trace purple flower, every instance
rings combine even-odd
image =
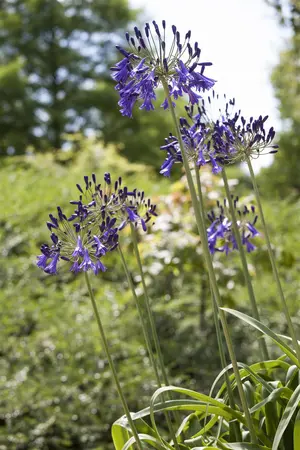
[[[121,176],[113,183],[109,172],[104,174],[104,181],[103,185],[97,183],[95,174],[90,178],[84,175],[84,185],[76,184],[80,194],[79,199],[69,202],[76,208],[69,218],[63,213],[61,207],[57,208],[58,218],[49,215],[51,222],[47,224],[51,233],[50,237],[52,242],[51,247],[46,244],[41,245],[42,254],[37,257],[37,266],[46,272],[53,274],[57,274],[57,265],[60,260],[67,261],[70,265],[70,272],[76,273],[92,270],[96,275],[107,270],[101,259],[107,254],[117,248],[119,241],[119,232],[131,222],[140,227],[145,231],[152,218],[157,216],[156,207],[150,200],[145,198],[144,192],[136,189],[129,190],[127,186],[122,186]],[[141,64],[139,70],[143,71],[143,65]]]
[[[198,167],[208,164],[211,164],[213,173],[217,174],[223,169],[219,164],[219,159],[214,148],[211,144],[210,139],[210,130],[202,123],[197,118],[190,123],[184,118],[180,118],[180,132],[185,151],[186,156],[189,162],[196,163]],[[173,164],[183,162],[180,146],[177,138],[171,134],[165,140],[165,145],[161,146],[161,150],[166,151],[167,152],[167,156],[159,172],[165,176],[170,176],[170,172]]]
[[[42,254],[42,255],[37,256],[37,266],[44,270],[45,270],[47,263],[48,259],[49,259],[46,255]]]
[[[77,244],[73,253],[72,254],[73,257],[76,258],[84,256],[84,249],[82,245],[81,237],[79,235],[77,238]]]
[[[222,171],[222,167],[218,165],[215,158],[211,155],[209,155],[211,164],[212,166],[212,173],[217,174],[221,172]]]
[[[125,116],[132,117],[132,111],[137,99],[143,100],[140,108],[149,111],[155,109],[152,101],[156,99],[155,90],[162,81],[168,85],[171,98],[175,101],[184,94],[188,94],[189,100],[192,105],[198,103],[201,97],[200,93],[212,88],[215,82],[203,74],[206,67],[212,64],[205,62],[199,62],[201,52],[196,41],[193,47],[190,43],[191,32],[186,33],[183,44],[181,41],[180,34],[175,26],[172,26],[173,40],[168,55],[166,51],[165,32],[166,24],[163,20],[163,34],[155,21],[153,21],[153,34],[147,22],[143,33],[135,26],[135,36],[133,37],[126,33],[129,51],[117,46],[124,59],[111,68],[112,72],[112,77],[117,83],[116,88],[120,96],[119,104],[121,113]],[[161,106],[165,109],[169,108],[167,97]],[[152,38],[156,35],[156,43]]]
[[[164,162],[161,167],[160,174],[164,175],[165,176],[170,177],[171,173],[171,170],[176,160],[173,155],[168,155],[168,156]]]
[[[222,206],[218,201],[218,215],[213,210],[208,216],[211,224],[207,229],[207,235],[209,248],[211,255],[218,251],[219,252],[223,252],[227,255],[232,251],[238,248],[230,215],[226,200],[224,200],[224,204]],[[238,216],[237,225],[241,238],[242,244],[245,245],[247,252],[251,252],[256,248],[251,241],[252,238],[260,235],[254,226],[257,220],[257,216],[255,214],[255,208],[252,206],[250,211],[245,205],[242,210],[238,208],[238,197],[234,201],[234,207]],[[248,217],[252,214],[252,220]]]
[[[80,260],[75,260],[75,261],[71,267],[70,270],[71,271],[75,273],[78,273],[80,271],[79,264],[80,266],[79,261]]]
[[[132,222],[134,222],[139,221],[140,217],[135,213],[137,212],[133,211],[135,210],[128,207],[125,207],[126,211],[128,215],[129,220]]]
[[[247,157],[256,158],[260,155],[270,153],[276,153],[278,146],[271,144],[276,134],[272,126],[267,132],[265,126],[268,116],[259,116],[256,120],[252,117],[247,121],[241,114],[241,110],[235,111],[235,99],[226,100],[226,96],[224,96],[225,104],[218,108],[215,106],[220,100],[219,95],[212,91],[212,97],[208,96],[206,100],[202,99],[201,104],[198,108],[198,113],[193,117],[193,107],[188,110],[189,115],[195,122],[199,122],[207,128],[207,141],[215,151],[215,155],[222,164],[245,160]],[[215,110],[218,110],[218,116],[214,118],[210,111],[214,105]]]
[[[122,180],[120,176],[115,182],[103,187],[97,183],[93,182],[91,187],[87,190],[87,195],[91,195],[91,201],[88,207],[88,218],[91,223],[100,223],[100,228],[103,233],[100,244],[94,237],[94,246],[99,255],[103,251],[107,244],[112,247],[116,244],[115,239],[115,230],[120,231],[130,222],[134,223],[136,226],[140,225],[145,232],[146,230],[146,225],[153,217],[157,216],[156,205],[152,204],[150,200],[145,198],[144,192],[136,189],[129,190],[127,186],[122,186]]]
[[[92,208],[96,203],[92,201],[87,205],[83,205],[81,197],[79,201],[72,201],[71,204],[76,205],[76,209],[69,220],[63,213],[60,207],[58,207],[58,220],[51,215],[51,220],[55,227],[56,234],[51,234],[52,245],[50,248],[46,243],[41,246],[42,254],[37,257],[37,266],[49,274],[56,274],[59,260],[63,260],[71,263],[70,270],[76,274],[82,271],[86,271],[92,269],[95,274],[105,270],[105,267],[99,259],[107,253],[113,250],[118,244],[118,236],[117,229],[113,227],[114,223],[114,219],[107,220],[101,228],[91,221],[89,208]],[[86,185],[86,190],[90,190],[90,181],[85,177]],[[77,218],[77,222],[72,224],[74,218]],[[78,184],[80,192],[84,193],[82,189]],[[106,175],[107,182],[110,179]],[[95,233],[97,227],[97,236]]]
[[[95,275],[96,275],[100,272],[105,272],[107,270],[103,263],[102,264],[101,260],[97,260],[95,264],[94,271]]]
[[[100,256],[104,256],[107,252],[107,249],[103,243],[101,242],[99,237],[94,235],[95,246],[96,248],[95,256],[100,257]]]
[[[92,270],[93,270],[95,274],[96,268],[96,267],[92,260],[91,259],[89,253],[87,249],[85,249],[83,259],[79,267],[79,270],[83,270],[85,272],[91,269]]]
[[[57,272],[57,265],[59,258],[59,253],[56,253],[53,258],[49,265],[47,265],[44,269],[45,272],[49,274],[56,274]]]

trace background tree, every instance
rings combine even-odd
[[[275,90],[275,94],[279,102],[279,107],[281,116],[284,121],[284,130],[279,137],[279,151],[274,160],[273,165],[269,168],[262,171],[261,180],[272,193],[276,192],[280,195],[287,195],[293,192],[300,193],[300,179],[299,175],[300,171],[300,0],[290,0],[283,8],[283,3],[277,0],[272,3],[278,12],[281,22],[291,28],[292,33],[288,48],[281,53],[279,65],[274,70],[272,76],[272,80]]]
[[[128,0],[2,0],[0,16],[0,46],[1,50],[0,63],[0,122],[1,148],[4,153],[10,147],[21,154],[31,144],[39,150],[51,147],[60,149],[64,141],[63,133],[74,133],[91,128],[99,129],[99,121],[101,117],[99,110],[100,98],[95,93],[97,80],[104,82],[107,75],[107,68],[114,55],[114,36],[121,31],[136,14],[128,8]],[[110,100],[106,97],[104,102]]]
[[[115,84],[111,78],[109,68],[117,57],[114,44],[121,41],[125,28],[130,28],[129,21],[136,17],[136,12],[129,9],[128,0],[4,0],[1,2],[0,23],[0,154],[23,154],[30,146],[36,151],[57,150],[64,146],[66,140],[75,142],[81,133],[87,134],[91,131],[107,143],[114,143],[120,151],[131,160],[159,166],[159,146],[163,144],[166,131],[171,130],[170,120],[167,114],[148,114],[142,111],[132,119],[122,118],[117,104],[118,98],[115,89]],[[157,101],[162,103],[163,96]]]

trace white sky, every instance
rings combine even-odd
[[[218,81],[215,86],[215,90],[221,94],[226,93],[227,97],[235,97],[237,106],[245,117],[264,115],[269,115],[268,123],[278,131],[281,125],[276,101],[270,80],[271,69],[278,62],[280,49],[284,49],[288,35],[288,31],[279,26],[273,9],[267,6],[263,0],[128,0],[131,6],[137,8],[142,7],[145,12],[145,21],[156,20],[160,25],[162,18],[166,20],[167,26],[176,25],[182,36],[190,29],[192,33],[191,43],[198,41],[201,52],[201,60],[213,62],[213,66],[207,68],[205,74]],[[271,159],[267,156],[262,157],[257,161],[258,166],[268,164]]]

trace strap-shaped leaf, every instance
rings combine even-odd
[[[240,442],[242,443],[226,443],[226,447],[227,445],[228,449],[237,450],[272,450],[268,447],[262,446],[256,444],[246,443]]]
[[[270,337],[283,352],[293,361],[295,365],[300,368],[300,364],[293,349],[292,349],[280,338],[278,334],[275,333],[270,329],[259,321],[245,314],[238,311],[227,308],[221,308],[225,311],[239,318],[260,331],[265,335]]]
[[[294,450],[300,450],[300,409],[297,415],[294,427]]]
[[[250,409],[250,413],[252,414],[260,409],[270,402],[273,402],[282,397],[289,399],[292,395],[292,391],[288,388],[282,387],[283,388],[276,389],[268,396],[265,399],[258,403]]]
[[[139,437],[141,441],[144,441],[148,443],[149,445],[157,450],[165,450],[169,448],[161,444],[160,440],[157,439],[152,436],[145,434],[139,434]],[[134,437],[132,436],[126,443],[123,447],[123,449],[121,450],[127,450],[136,442]]]
[[[122,450],[124,446],[128,440],[130,436],[128,432],[125,427],[117,423],[114,423],[111,430],[113,442],[114,444],[115,450]]]
[[[281,419],[278,426],[274,439],[273,443],[272,450],[277,450],[284,432],[289,424],[290,421],[295,411],[299,404],[300,400],[300,384],[296,389],[288,402]]]

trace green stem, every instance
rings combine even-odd
[[[211,285],[210,285],[213,308],[214,314],[213,314],[216,331],[218,346],[222,369],[226,369],[227,363],[224,349],[224,345],[222,337],[221,329],[219,321],[218,306],[215,299]],[[203,218],[204,207],[204,203],[202,191],[201,184],[199,169],[196,164],[194,166],[196,175],[197,189],[199,198],[200,208],[202,212],[202,216]],[[229,376],[227,370],[225,373],[225,380],[227,388],[228,395],[230,407],[235,410],[235,405],[234,398]],[[238,424],[234,422],[228,426],[232,427],[237,442],[241,440],[241,433]]]
[[[154,355],[152,349],[151,340],[148,333],[148,325],[146,320],[145,320],[141,305],[136,294],[132,279],[125,259],[119,243],[118,249],[127,279],[128,284],[131,290],[138,312],[142,327],[144,337],[151,364],[155,373],[155,376],[159,387],[161,387],[161,382]]]
[[[167,386],[170,385],[167,375],[164,363],[160,345],[153,315],[150,304],[150,301],[144,275],[142,264],[138,247],[136,232],[134,225],[130,224],[131,226],[131,234],[136,260],[137,258],[138,267],[141,278],[144,294],[146,309],[148,317],[153,338],[155,347],[159,361],[163,379],[163,381]]]
[[[208,245],[206,231],[195,188],[187,156],[185,152],[185,148],[180,131],[178,122],[170,96],[168,86],[165,80],[161,80],[168,100],[169,107],[176,131],[177,136],[180,147],[189,188],[196,221],[202,244],[204,257],[209,275],[212,288],[217,306],[219,311],[219,315],[223,329],[224,334],[232,365],[236,380],[237,386],[243,409],[251,437],[253,444],[258,442],[251,415],[248,408],[247,401],[243,388],[242,382],[239,371],[236,357],[231,338],[225,314],[223,310],[219,308],[221,298],[220,295]]]
[[[115,367],[112,359],[110,353],[107,340],[105,334],[104,329],[100,317],[95,299],[89,279],[87,271],[85,274],[85,278],[88,289],[94,312],[100,333],[102,342],[109,364],[116,386],[117,390],[129,424],[139,450],[143,450],[143,448],[140,439],[130,412],[124,395],[121,387]]]
[[[163,380],[166,386],[170,386],[165,368],[163,357],[156,328],[155,322],[150,303],[150,301],[144,275],[142,264],[139,251],[138,246],[136,231],[133,224],[130,223],[131,230],[131,234],[134,250],[135,255],[138,265],[139,272],[141,277],[144,295],[146,310],[154,343],[159,362]],[[167,412],[166,416],[168,427],[171,434],[171,437],[177,450],[180,450],[178,442],[168,413]]]
[[[222,173],[226,195],[228,200],[230,213],[231,215],[233,228],[243,269],[244,277],[248,292],[249,298],[251,305],[253,315],[256,320],[260,321],[260,317],[255,296],[254,291],[249,272],[248,267],[245,251],[242,242],[240,234],[237,223],[237,219],[234,205],[229,186],[226,171],[223,167]],[[269,356],[265,340],[263,339],[259,339],[259,344],[263,359],[266,360],[270,359]]]
[[[297,339],[296,334],[289,312],[286,300],[284,295],[279,276],[276,263],[274,254],[272,248],[268,230],[264,216],[263,212],[262,203],[261,205],[259,190],[257,184],[250,157],[246,159],[248,166],[253,186],[255,193],[257,203],[260,217],[263,227],[267,245],[268,252],[272,268],[273,274],[279,294],[283,308],[284,313],[286,318],[289,330],[297,357],[300,363],[300,348],[299,343]]]

